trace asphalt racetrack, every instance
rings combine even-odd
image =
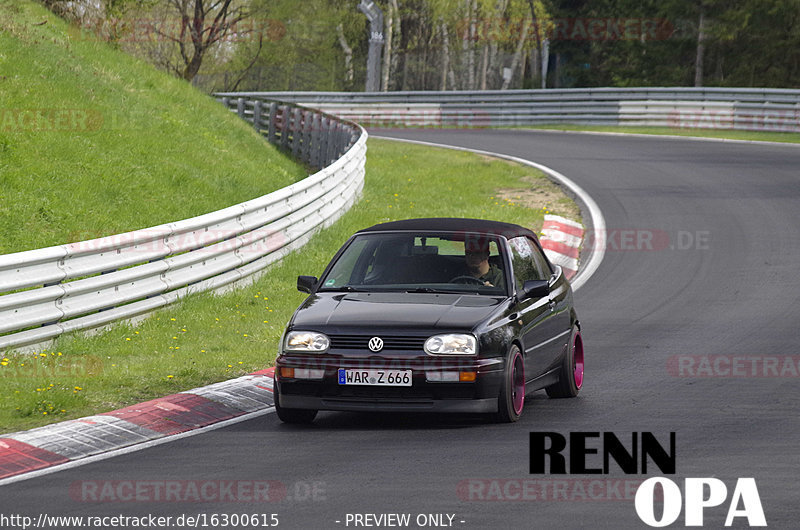
[[[586,348],[586,377],[578,399],[550,400],[542,391],[528,398],[522,421],[509,425],[489,424],[475,417],[338,413],[321,413],[312,427],[283,426],[273,414],[137,452],[1,487],[0,512],[33,515],[117,515],[278,514],[280,528],[364,528],[379,521],[365,515],[409,514],[413,529],[420,513],[428,526],[474,529],[503,528],[644,528],[626,486],[663,473],[651,463],[646,474],[625,475],[612,460],[607,475],[530,475],[529,433],[534,431],[573,432],[613,432],[628,446],[633,432],[652,432],[665,447],[675,431],[676,473],[668,476],[682,489],[684,477],[716,477],[727,485],[727,501],[704,512],[707,528],[722,528],[738,477],[754,477],[769,528],[798,528],[800,516],[798,486],[800,435],[798,352],[800,305],[800,147],[670,139],[498,130],[375,130],[370,133],[476,148],[534,160],[561,172],[584,188],[602,208],[608,230],[605,257],[599,268],[575,296]],[[85,485],[105,481],[271,481],[281,500],[266,503],[235,502],[219,497],[216,502],[94,501],[85,497]],[[602,455],[589,455],[588,467],[602,467]],[[747,528],[746,518],[737,517],[733,527]],[[684,514],[672,526],[684,527]]]

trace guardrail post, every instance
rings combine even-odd
[[[290,125],[289,106],[287,105],[282,105],[281,108],[281,147],[288,150],[289,146],[289,123]]]
[[[326,166],[333,162],[335,159],[334,153],[336,148],[336,132],[339,126],[339,122],[336,120],[332,120],[330,129],[330,133],[328,139],[327,151],[326,156]]]
[[[320,122],[320,130],[317,160],[318,166],[321,168],[328,164],[327,156],[329,127],[330,120],[326,117],[322,115]]]
[[[300,150],[302,119],[302,110],[298,107],[294,107],[292,124],[290,128],[292,133],[292,154],[296,159],[299,155]]]
[[[302,140],[302,160],[308,164],[312,163],[311,162],[312,139],[314,124],[316,116],[316,113],[309,111],[303,111],[304,117],[303,123],[304,127],[304,132]]]
[[[276,102],[271,102],[269,112],[268,135],[268,141],[272,144],[277,144],[276,133],[276,126],[277,110],[278,106]]]
[[[253,120],[253,125],[255,130],[260,133],[261,131],[261,101],[256,99],[254,103]]]
[[[320,114],[314,112],[314,116],[312,128],[311,163],[313,167],[320,169],[320,149],[321,139],[323,134],[321,128],[322,118]]]
[[[238,116],[242,119],[245,119],[245,99],[241,97],[237,99],[237,112]]]

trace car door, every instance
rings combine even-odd
[[[550,342],[542,346],[546,351],[546,355],[550,360],[550,365],[556,365],[561,357],[569,340],[571,325],[570,309],[571,305],[571,293],[569,285],[560,267],[553,267],[544,255],[540,246],[531,239],[532,257],[541,273],[543,279],[548,279],[550,288],[548,302],[551,314],[541,322],[542,334],[551,338]]]
[[[530,298],[518,301],[516,309],[517,320],[522,321],[521,336],[526,380],[530,381],[543,374],[553,363],[557,346],[558,325],[551,320],[555,312],[548,296],[540,298]],[[525,280],[550,280],[552,274],[546,261],[542,260],[538,246],[529,238],[521,236],[508,239],[511,260],[514,289],[517,294],[521,293]]]

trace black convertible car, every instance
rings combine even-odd
[[[293,314],[282,339],[275,372],[275,407],[280,420],[290,423],[312,422],[318,410],[474,412],[492,414],[497,421],[514,422],[521,416],[526,394],[544,388],[550,397],[575,397],[583,384],[583,346],[570,286],[559,267],[549,264],[533,231],[511,224],[486,220],[436,218],[403,220],[381,224],[356,232],[337,253],[320,278],[300,275],[297,289],[311,294]]]

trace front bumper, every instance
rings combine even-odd
[[[364,359],[326,358],[303,356],[281,356],[276,364],[275,396],[282,408],[342,411],[395,411],[410,412],[417,411],[459,413],[487,413],[496,412],[502,378],[504,363],[502,359],[458,359],[426,358],[410,360],[394,359],[371,360],[366,365]],[[412,385],[407,387],[393,386],[341,385],[338,381],[338,368],[353,369],[412,369]],[[476,371],[475,382],[429,382],[426,375],[427,371]],[[288,378],[280,376],[281,367],[324,369],[324,377],[319,380]]]

